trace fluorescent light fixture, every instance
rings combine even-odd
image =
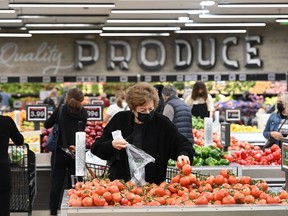
[[[170,36],[170,34],[168,33],[100,33],[100,36]]]
[[[113,3],[97,4],[96,2],[95,4],[89,3],[74,3],[76,4],[68,3],[38,3],[40,4],[34,3],[11,3],[10,2],[9,7],[14,8],[110,8],[115,7],[115,4]]]
[[[115,31],[113,30],[126,31],[150,31],[148,30],[155,31],[170,31],[168,30],[172,31],[179,30],[182,28],[178,27],[103,27],[102,30],[106,30],[110,31],[108,30]]]
[[[109,23],[190,23],[194,21],[192,20],[177,20],[175,19],[176,20],[171,19],[157,20],[147,19],[149,20],[137,19],[139,20],[133,19],[107,19],[106,22]]]
[[[96,33],[94,34],[100,33],[103,31],[101,30],[29,30],[29,33],[34,34],[92,34]]]
[[[280,23],[283,22],[287,23],[288,21],[288,19],[276,19],[276,22]]]
[[[235,26],[239,27],[240,26],[244,27],[255,26],[266,26],[266,23],[189,23],[185,24],[185,26],[194,27],[231,27]]]
[[[15,13],[15,10],[11,9],[0,9],[0,13],[10,14]]]
[[[192,34],[195,33],[193,34],[200,33],[246,33],[246,30],[182,30],[178,31],[175,31],[175,33],[188,33]]]
[[[154,13],[158,14],[171,13],[181,13],[192,14],[209,13],[209,10],[177,10],[178,9],[172,10],[153,10],[144,10],[138,9],[140,10],[111,10],[111,13],[126,14],[150,14]]]
[[[30,33],[0,33],[0,37],[32,37],[32,34]]]
[[[205,0],[199,3],[201,4],[199,5],[204,6],[211,6],[215,4],[215,1],[207,0]]]
[[[91,27],[96,26],[98,25],[89,24],[67,23],[68,24],[61,23],[57,24],[49,23],[28,23],[24,25],[27,27]]]
[[[259,15],[253,14],[235,14],[227,15],[229,14],[221,15],[205,14],[201,14],[200,13],[199,18],[209,18],[213,19],[218,18],[261,18],[265,19],[270,18],[288,18],[288,15],[274,14],[263,14]]]
[[[284,7],[288,7],[288,4],[283,3],[245,3],[234,3],[228,4],[222,3],[218,3],[218,7],[227,8],[270,8],[274,7],[279,8]]]
[[[185,21],[187,21],[191,18],[187,17],[178,17],[178,20]]]
[[[0,23],[22,23],[22,20],[20,19],[0,19]]]

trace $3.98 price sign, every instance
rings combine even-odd
[[[28,105],[26,107],[26,111],[27,115],[26,117],[27,121],[45,121],[47,119],[48,113],[47,105]]]
[[[103,105],[85,105],[84,107],[88,115],[88,119],[86,120],[97,121],[102,121],[103,119]]]

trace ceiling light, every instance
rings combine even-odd
[[[176,10],[178,9],[174,10],[144,10],[138,9],[140,10],[111,10],[111,13],[126,14],[144,14],[155,13],[159,14],[166,13],[181,13],[192,14],[209,13],[209,10]]]
[[[276,19],[276,22],[280,22],[279,23],[283,22],[287,23],[288,21],[288,19]]]
[[[178,20],[187,21],[191,18],[188,17],[178,17]]]
[[[0,33],[0,37],[32,37],[32,34],[28,33]]]
[[[115,4],[113,3],[98,4],[82,3],[76,4],[78,3],[73,4],[69,3],[38,3],[40,4],[34,3],[13,3],[9,4],[9,7],[14,8],[33,8],[31,7],[38,8],[108,8],[115,7]]]
[[[144,31],[142,30],[146,31],[150,31],[148,30],[155,31],[166,31],[164,30],[169,31],[169,30],[173,31],[182,29],[179,27],[103,27],[102,30],[109,30],[107,31],[111,30],[114,31],[112,30],[127,31]]]
[[[28,23],[24,25],[27,27],[88,27],[99,26],[97,25],[90,24],[72,23],[65,23],[67,24],[61,23],[54,23],[56,24],[52,23]]]
[[[30,30],[29,33],[34,34],[92,34],[96,33],[94,34],[100,33],[103,31],[101,30]]]
[[[185,24],[185,26],[194,27],[226,27],[239,26],[237,27],[241,26],[243,27],[252,26],[266,26],[266,23],[189,23]]]
[[[218,7],[227,8],[268,8],[275,7],[279,8],[284,7],[288,7],[288,4],[276,3],[246,3],[248,4],[242,3],[238,3],[240,4],[234,3],[228,4],[222,3],[218,3]]]
[[[201,4],[199,5],[204,6],[211,6],[215,4],[215,1],[205,0],[199,3]]]
[[[15,10],[11,9],[13,10],[9,9],[0,9],[0,13],[5,13],[7,14],[10,13],[8,14],[15,13]]]
[[[139,20],[132,19],[134,20],[130,19],[125,20],[123,19],[109,19],[105,21],[108,23],[186,23],[193,22],[193,20],[176,20],[170,19],[158,20],[154,20],[150,19],[146,20],[138,19]]]
[[[265,19],[270,18],[288,18],[288,15],[274,14],[263,14],[259,15],[253,14],[235,14],[231,15],[229,14],[221,15],[205,14],[201,14],[200,13],[199,18],[209,18],[213,19],[218,18],[261,18]]]
[[[20,19],[0,19],[0,23],[22,23],[22,20]]]
[[[175,31],[175,33],[196,33],[194,34],[199,33],[246,33],[246,30],[182,30],[178,31]]]
[[[170,36],[170,34],[168,33],[101,33],[100,36]]]

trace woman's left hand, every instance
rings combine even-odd
[[[177,162],[182,166],[185,164],[190,164],[190,162],[189,157],[184,155],[180,155],[179,157],[178,155]]]

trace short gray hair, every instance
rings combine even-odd
[[[172,85],[169,84],[169,85],[164,86],[163,90],[162,88],[162,94],[166,96],[175,96],[177,93],[176,88]]]

